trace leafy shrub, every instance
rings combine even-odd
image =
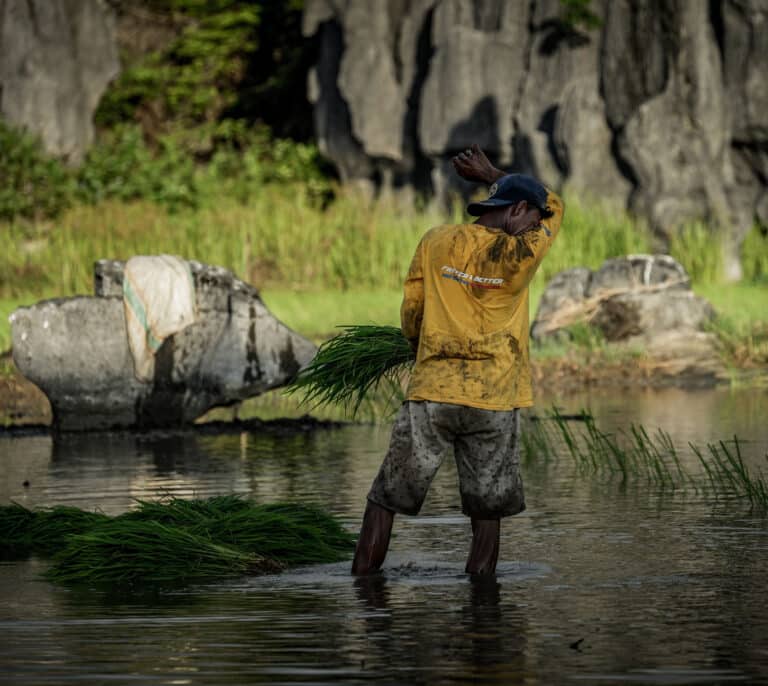
[[[241,120],[226,120],[217,124],[214,135],[216,149],[206,167],[202,170],[200,184],[203,190],[214,188],[218,197],[224,189],[228,195],[241,202],[247,203],[257,188],[270,184],[278,184],[283,186],[298,185],[302,186],[301,194],[316,200],[331,195],[331,181],[324,162],[315,145],[283,139],[274,139],[266,127],[249,127]]]
[[[218,119],[222,112],[237,100],[237,85],[243,78],[250,56],[256,48],[255,33],[259,24],[260,8],[258,3],[228,0],[207,3],[190,0],[167,0],[156,3],[155,11],[173,16],[178,32],[167,48],[147,54],[135,64],[129,65],[104,96],[97,112],[97,123],[103,126],[113,126],[132,117],[140,107],[149,109],[161,120],[193,125]]]
[[[312,111],[303,88],[309,68],[314,62],[314,42],[305,39],[301,33],[303,1],[299,0],[276,2],[269,0],[152,0],[145,8],[172,32],[165,46],[144,54],[132,55],[132,49],[124,50],[125,65],[122,73],[106,92],[96,114],[97,125],[108,128],[129,120],[136,120],[145,123],[145,134],[156,137],[179,125],[190,127],[231,118],[266,123],[277,135],[308,140],[312,131]],[[119,12],[131,3],[127,0],[112,0]]]
[[[13,128],[0,120],[0,219],[8,220],[18,216],[39,219],[56,216],[71,203],[73,186],[70,172],[60,161],[46,155],[39,140],[30,134]]]
[[[90,150],[78,175],[78,198],[92,205],[108,198],[123,200],[145,199],[173,208],[184,205],[194,206],[197,199],[194,160],[168,137],[160,139],[158,150],[153,152],[144,142],[141,130],[137,125],[123,125],[116,128]]]

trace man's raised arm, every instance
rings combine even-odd
[[[505,175],[505,173],[492,165],[485,154],[476,143],[474,145],[452,158],[452,163],[458,175],[468,181],[475,182],[479,182],[488,185],[492,184]]]

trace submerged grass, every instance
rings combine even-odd
[[[685,465],[674,442],[669,434],[659,428],[653,435],[640,425],[632,425],[629,429],[610,434],[599,429],[592,416],[585,412],[578,417],[582,430],[573,429],[569,420],[554,408],[546,418],[531,423],[522,434],[524,461],[545,461],[564,452],[570,455],[580,473],[603,475],[619,479],[620,484],[641,480],[664,489],[691,487],[695,490],[707,489],[716,496],[729,496],[746,500],[757,513],[768,515],[768,482],[761,471],[752,472],[743,461],[739,441],[734,436],[733,447],[722,441],[717,444],[707,444],[707,453],[693,444],[689,444],[702,466],[707,477],[705,482]]]
[[[347,558],[354,546],[354,539],[333,516],[315,507],[286,503],[257,505],[239,496],[220,496],[202,500],[167,499],[159,502],[140,501],[136,510],[114,517],[70,507],[59,507],[33,511],[16,504],[0,507],[0,553],[6,556],[32,552],[54,556],[54,562],[46,576],[53,581],[69,584],[160,585],[174,585],[253,573],[277,571],[285,566],[333,562]]]
[[[702,449],[690,443],[691,448],[698,458],[704,468],[708,478],[710,487],[716,494],[723,490],[722,486],[726,485],[728,489],[739,497],[747,499],[763,511],[768,511],[768,484],[762,474],[756,476],[752,474],[744,462],[741,453],[740,441],[734,435],[732,448],[724,440],[714,444],[708,442],[707,447],[710,459],[706,460]]]
[[[140,501],[137,509],[119,517],[125,521],[156,521],[169,525],[186,528],[193,533],[227,545],[290,565],[334,562],[344,560],[353,544],[353,539],[335,518],[315,507],[289,503],[267,504],[257,506],[238,496],[221,496],[202,500],[188,500],[174,498],[159,502]]]

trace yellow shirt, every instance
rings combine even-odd
[[[533,405],[529,361],[529,283],[557,235],[563,215],[563,203],[557,195],[549,191],[547,202],[554,215],[543,220],[540,226],[517,236],[510,236],[501,230],[476,224],[438,226],[426,232],[417,249],[404,285],[404,298],[401,309],[401,324],[404,335],[419,346],[407,394],[408,400],[430,400],[495,410],[504,410]]]

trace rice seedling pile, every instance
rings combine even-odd
[[[53,564],[45,575],[51,580],[66,584],[110,585],[116,587],[171,586],[256,573],[275,572],[291,565],[333,562],[347,558],[354,546],[354,539],[334,517],[314,507],[295,504],[276,504],[258,505],[237,496],[222,496],[201,500],[167,499],[159,502],[139,501],[137,509],[114,517],[70,507],[29,510],[17,504],[0,507],[0,553],[6,556],[32,552],[53,556]]]
[[[107,516],[100,513],[84,511],[74,507],[58,506],[46,510],[31,511],[17,504],[0,507],[0,551],[7,556],[15,551],[24,552],[31,550],[41,553],[53,553],[60,549],[68,537],[88,531],[96,526],[110,520]]]
[[[168,586],[279,569],[275,563],[267,567],[264,559],[229,546],[221,545],[181,527],[168,525],[153,520],[111,521],[91,531],[73,536],[66,547],[54,558],[55,562],[46,575],[50,580],[66,584],[93,584],[97,585],[116,584],[122,586],[141,584]]]
[[[327,403],[343,405],[353,417],[365,399],[378,390],[382,390],[391,398],[399,394],[401,374],[411,366],[415,358],[414,350],[399,328],[391,326],[365,325],[343,326],[343,332],[322,344],[313,360],[287,388],[287,393],[303,393],[303,402],[314,405]]]

